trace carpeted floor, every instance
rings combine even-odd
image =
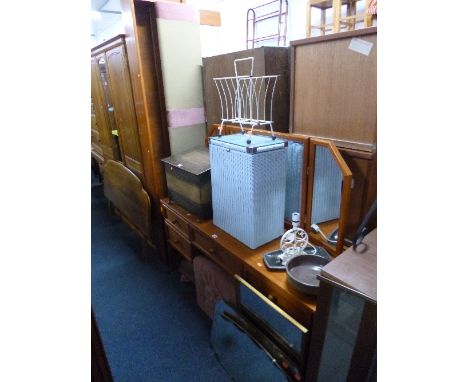
[[[210,345],[210,330],[211,322],[197,306],[194,284],[182,283],[178,272],[171,272],[153,252],[151,263],[143,263],[138,256],[141,250],[141,243],[138,236],[116,217],[112,219],[108,216],[106,202],[101,186],[93,186],[92,191],[92,304],[113,376],[116,382],[162,381],[167,382],[195,381],[212,382],[232,381],[218,362]]]

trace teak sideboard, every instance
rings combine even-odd
[[[316,297],[303,294],[295,290],[288,284],[286,272],[274,272],[267,270],[262,260],[264,253],[278,249],[280,240],[276,239],[254,250],[249,248],[214,225],[211,220],[200,220],[167,198],[162,198],[161,203],[161,211],[165,221],[166,236],[169,247],[170,256],[174,258],[175,254],[172,250],[174,249],[190,262],[198,254],[205,255],[232,276],[237,274],[249,283],[298,323],[310,330],[316,308]]]

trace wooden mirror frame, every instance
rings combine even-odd
[[[279,138],[302,143],[304,147],[301,198],[300,205],[301,221],[300,225],[308,234],[311,242],[324,248],[332,255],[336,257],[344,250],[344,244],[345,234],[351,190],[352,177],[352,173],[338,149],[332,141],[328,140],[315,138],[305,135],[290,133],[274,133]],[[343,184],[341,194],[340,211],[340,215],[338,223],[338,240],[336,246],[330,244],[324,240],[320,234],[314,234],[311,230],[311,225],[313,186],[315,163],[315,147],[318,145],[328,148],[336,162],[343,176]],[[239,133],[241,130],[239,126],[229,125],[223,125],[223,135]],[[208,147],[208,137],[217,135],[220,124],[213,124],[209,129],[207,135],[206,144]],[[264,130],[254,129],[253,132],[260,135],[270,135],[270,130]],[[285,228],[289,229],[292,225],[290,220],[285,219]]]
[[[306,227],[306,231],[311,242],[321,246],[334,256],[339,255],[343,250],[349,202],[351,193],[352,173],[336,146],[331,141],[313,138],[309,138],[310,142],[309,151],[308,177],[307,188],[307,202],[306,213],[303,215],[304,219],[303,223]],[[314,181],[315,159],[315,150],[316,146],[320,146],[328,148],[340,170],[343,177],[343,181],[341,193],[340,212],[338,223],[338,239],[335,247],[330,244],[318,233],[316,234],[311,231],[312,202]]]

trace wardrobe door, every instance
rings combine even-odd
[[[98,57],[91,57],[91,74],[92,78],[91,85],[91,94],[92,102],[94,107],[96,127],[97,127],[99,143],[105,160],[110,159],[118,160],[118,155],[116,155],[116,148],[112,138],[111,127],[108,112],[108,105],[105,99],[103,86],[101,82],[99,67],[98,63],[99,59]]]
[[[142,171],[141,156],[137,122],[134,108],[132,91],[125,49],[124,45],[120,45],[105,52],[107,64],[108,76],[110,84],[111,97],[113,101],[115,119],[119,136],[119,142],[121,146],[122,158],[124,165],[130,169],[138,176],[142,179]]]

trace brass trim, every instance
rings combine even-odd
[[[240,275],[235,274],[234,277],[240,282],[252,291],[256,295],[276,311],[289,321],[300,330],[305,334],[307,334],[308,330],[292,317],[282,309],[271,301],[261,293],[252,286],[246,281],[239,276]]]

